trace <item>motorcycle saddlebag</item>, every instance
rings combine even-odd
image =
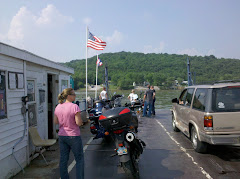
[[[128,125],[129,125],[132,120],[132,113],[130,109],[126,107],[118,107],[105,111],[107,112],[101,113],[103,114],[99,117],[99,121],[102,126],[107,130],[115,130],[120,129]]]

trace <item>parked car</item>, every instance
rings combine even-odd
[[[172,124],[173,130],[177,132],[180,131],[182,132],[191,139],[192,145],[195,151],[201,153],[206,153],[207,151],[208,144],[217,145],[240,145],[240,82],[229,81],[225,81],[224,83],[217,82],[213,84],[207,85],[202,85],[190,86],[184,89],[180,95],[180,97],[172,100],[173,105],[172,112]]]

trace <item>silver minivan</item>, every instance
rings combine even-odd
[[[191,139],[192,145],[195,151],[201,153],[206,153],[207,151],[208,144],[217,145],[240,145],[240,82],[228,82],[226,83],[216,83],[209,85],[202,85],[190,86],[184,89],[180,95],[180,97],[172,100],[173,105],[172,108],[172,122],[173,130],[177,132],[180,130],[182,132]]]

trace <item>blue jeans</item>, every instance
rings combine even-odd
[[[151,117],[152,108],[153,104],[152,102],[145,101],[144,103],[143,116],[147,116],[146,115],[147,106],[149,106],[148,115],[148,117]]]
[[[60,154],[60,173],[61,179],[69,179],[68,168],[68,163],[70,150],[72,150],[73,153],[75,158],[76,164],[76,178],[79,179],[84,179],[84,160],[83,147],[82,143],[81,136],[59,136]]]

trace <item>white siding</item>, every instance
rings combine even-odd
[[[57,96],[60,92],[61,88],[59,88],[62,79],[68,80],[68,85],[69,87],[70,80],[69,75],[75,72],[73,69],[65,67],[59,64],[35,55],[29,52],[12,47],[2,43],[0,43],[0,70],[5,71],[7,84],[6,88],[7,106],[7,119],[0,120],[0,177],[8,178],[17,173],[20,169],[12,155],[12,148],[24,134],[24,122],[26,119],[27,129],[28,127],[28,117],[25,119],[21,112],[22,104],[21,98],[27,94],[25,79],[33,79],[35,82],[35,98],[37,122],[37,126],[41,137],[47,139],[48,137],[48,102],[47,98],[48,94],[48,74],[52,74],[53,90],[53,108],[57,103]],[[34,148],[31,141],[28,140],[28,131],[26,128],[24,139],[15,147],[15,151],[14,153],[18,161],[22,167],[26,167],[29,154]],[[8,89],[8,72],[16,72],[24,74],[24,89]],[[40,104],[39,95],[39,90],[45,90],[45,102]],[[24,68],[24,64],[26,64],[26,68]]]
[[[58,69],[62,71],[65,71],[69,73],[74,73],[74,70],[71,68],[66,67],[55,62],[48,60],[26,51],[21,50],[11,46],[1,43],[0,44],[0,53],[5,54],[8,56],[9,56],[20,59],[40,65],[43,65],[54,69]]]

